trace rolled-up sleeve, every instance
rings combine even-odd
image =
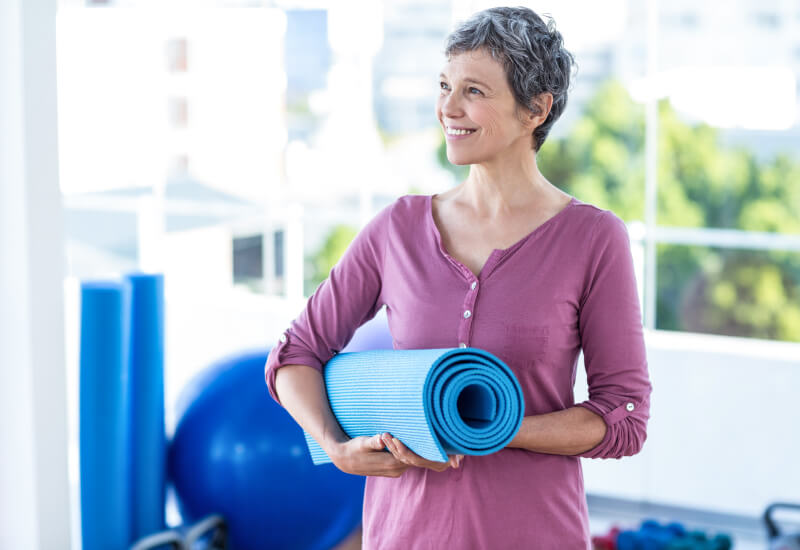
[[[388,225],[393,204],[389,204],[377,213],[358,233],[325,279],[308,299],[302,311],[278,337],[268,356],[265,367],[265,378],[271,397],[280,404],[275,387],[276,371],[283,366],[296,364],[307,365],[321,372],[326,362],[348,344],[357,328],[374,317],[383,305],[381,298],[383,257],[387,243]]]
[[[602,441],[592,449],[573,456],[592,458],[620,458],[634,455],[641,450],[646,439],[652,387],[649,376],[639,301],[628,232],[624,222],[611,211],[603,210],[594,226],[590,240],[589,264],[579,314],[579,324],[590,399],[577,404],[601,416],[607,425],[606,433]]]

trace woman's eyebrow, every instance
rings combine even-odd
[[[479,80],[475,79],[471,77],[468,77],[463,80],[466,82],[470,82],[478,84],[490,90],[492,90],[492,88],[483,82]],[[445,74],[444,73],[440,73],[439,77],[441,78],[442,77],[447,78]]]

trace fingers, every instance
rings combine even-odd
[[[383,434],[382,439],[386,446],[397,460],[408,465],[423,466],[420,462],[425,460],[406,448],[398,439],[394,438],[389,434]]]
[[[377,434],[371,437],[370,437],[367,443],[369,448],[376,450],[381,450],[384,448],[384,444],[381,439],[381,434]]]
[[[348,447],[341,455],[336,457],[334,463],[341,471],[357,475],[365,475],[395,477],[400,477],[411,465],[400,461],[391,453],[383,451],[385,446],[380,433],[370,437],[364,436],[353,438],[344,445]]]
[[[443,463],[442,462],[430,461],[421,457],[406,447],[402,442],[388,434],[382,434],[382,441],[396,459],[402,463],[414,466],[428,468],[440,472],[445,470],[449,467],[458,467],[458,463],[454,457]]]
[[[448,464],[452,467],[457,469],[460,468],[464,455],[456,454],[458,455],[450,455],[448,458]]]
[[[391,477],[400,477],[411,465],[399,461],[390,453],[382,453],[377,453],[379,461],[375,466],[381,470],[380,475]]]
[[[431,469],[440,473],[450,467],[459,468],[465,455],[450,455],[447,462],[440,462],[427,460],[413,452],[399,440],[393,437],[388,433],[381,433],[370,438],[371,445],[374,445],[373,450],[387,448],[391,455],[391,461],[387,466],[388,470],[386,475],[393,477],[399,477],[409,466],[413,466]]]
[[[463,455],[450,455],[448,459],[448,462],[452,468],[459,468],[460,466],[461,460],[463,459]]]

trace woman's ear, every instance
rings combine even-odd
[[[535,97],[531,101],[531,108],[528,112],[526,119],[526,122],[530,129],[532,131],[543,123],[547,118],[551,109],[553,101],[553,95],[549,92],[544,92]]]

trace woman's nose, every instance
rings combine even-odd
[[[450,113],[457,114],[461,112],[461,107],[457,98],[456,99],[452,93],[444,97],[442,101],[441,106],[442,113],[446,115]]]

